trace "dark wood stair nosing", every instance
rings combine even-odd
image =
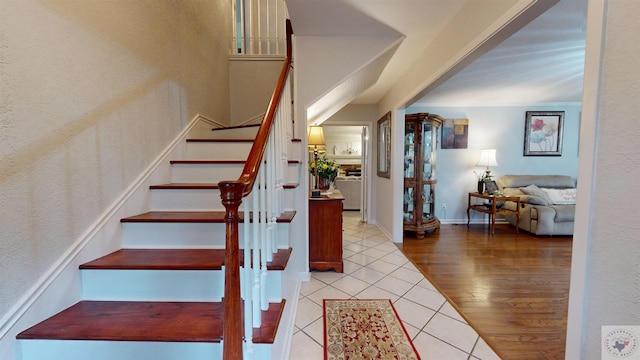
[[[167,302],[145,301],[107,301],[85,300],[77,303],[16,335],[17,340],[74,340],[119,341],[171,342],[210,342],[217,343],[222,340],[224,302]],[[253,329],[253,343],[274,343],[286,301],[282,299],[280,303],[270,303],[268,310],[262,312],[262,327]]]
[[[223,160],[203,159],[195,159],[191,160],[170,160],[170,164],[172,165],[187,164],[242,164],[246,163],[246,160]]]
[[[169,183],[165,184],[150,185],[152,186],[148,187],[152,190],[160,190],[181,189],[208,189],[212,190],[219,189],[218,183]]]
[[[212,128],[212,131],[217,131],[230,130],[247,128],[254,127],[258,127],[262,124],[258,123],[259,124],[252,124],[233,126],[216,128]]]
[[[148,187],[152,190],[163,190],[186,189],[195,189],[214,190],[219,189],[218,183],[169,183],[165,184],[150,185],[152,186]],[[300,185],[297,183],[287,183],[283,185],[283,189],[293,189],[298,187]]]
[[[245,138],[229,139],[216,139],[196,138],[185,139],[187,143],[241,143],[253,143],[254,139]]]
[[[78,269],[85,270],[221,270],[225,262],[225,249],[120,249],[99,258],[80,265]],[[267,271],[282,271],[286,268],[293,248],[287,249],[279,249],[273,255],[273,260],[267,263]],[[244,250],[240,248],[240,266],[244,266]]]
[[[121,223],[225,223],[225,211],[150,211],[145,213],[121,219]],[[286,211],[276,219],[276,223],[290,223],[296,215],[296,211]],[[244,224],[244,213],[239,211],[239,222]],[[250,214],[249,221],[253,221],[253,214]]]

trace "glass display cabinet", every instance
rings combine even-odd
[[[427,113],[405,114],[404,157],[404,188],[403,211],[403,231],[410,231],[415,233],[416,238],[423,239],[426,232],[431,232],[439,228],[440,223],[435,214],[435,186],[437,181],[436,176],[436,153],[438,129],[444,119],[437,115]]]

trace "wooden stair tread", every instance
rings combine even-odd
[[[170,164],[243,164],[247,161],[245,160],[225,160],[198,159],[194,160],[172,160],[171,159]]]
[[[218,183],[168,183],[166,184],[151,185],[150,189],[160,190],[177,189],[219,189]],[[300,185],[297,183],[288,183],[283,185],[283,189],[291,189],[296,188]]]
[[[203,139],[196,138],[192,139],[187,139],[186,142],[193,142],[214,143],[253,143],[254,139],[245,138],[243,139],[239,138],[237,139]]]
[[[152,211],[141,214],[121,219],[122,223],[143,222],[170,223],[224,223],[225,211],[206,211],[202,212],[194,211]],[[295,215],[296,211],[286,211],[276,219],[278,223],[286,223],[291,221]],[[239,212],[239,218],[240,222],[244,222],[244,216],[243,212]]]
[[[92,261],[80,265],[79,269],[90,269],[147,270],[221,270],[225,260],[226,249],[121,249]],[[267,263],[267,270],[284,270],[288,262],[292,249],[279,249],[273,256],[273,260]],[[244,266],[244,253],[242,249],[240,251],[240,266]]]
[[[253,127],[258,127],[262,124],[260,123],[256,123],[258,124],[252,124],[233,126],[216,128],[212,128],[212,131],[218,131],[229,130],[246,128]]]
[[[165,184],[151,185],[149,189],[217,189],[219,188],[217,183],[169,183]]]
[[[114,301],[80,301],[74,305],[18,334],[17,339],[124,341],[183,342],[220,342],[222,337],[223,323],[223,302],[148,302]],[[253,342],[258,343],[273,343],[285,302],[284,300],[280,303],[270,303],[267,311],[263,313],[262,327],[253,330]]]

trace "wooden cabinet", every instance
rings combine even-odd
[[[444,120],[439,115],[424,113],[417,113],[405,115],[404,158],[403,227],[405,231],[415,232],[416,238],[420,239],[424,238],[425,233],[439,228],[440,223],[435,214],[435,186],[437,181],[436,174],[436,153],[438,129]]]
[[[333,269],[337,272],[343,272],[342,245],[342,224],[343,198],[342,194],[336,190],[331,190],[330,194],[317,198],[309,198],[309,266],[310,270],[329,270]]]

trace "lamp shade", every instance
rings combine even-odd
[[[491,166],[498,166],[498,164],[496,160],[496,149],[482,149],[480,155],[477,165],[478,166],[486,166],[487,168]]]
[[[309,128],[308,139],[308,145],[324,145],[325,143],[323,131],[323,128],[320,126],[310,126]]]

